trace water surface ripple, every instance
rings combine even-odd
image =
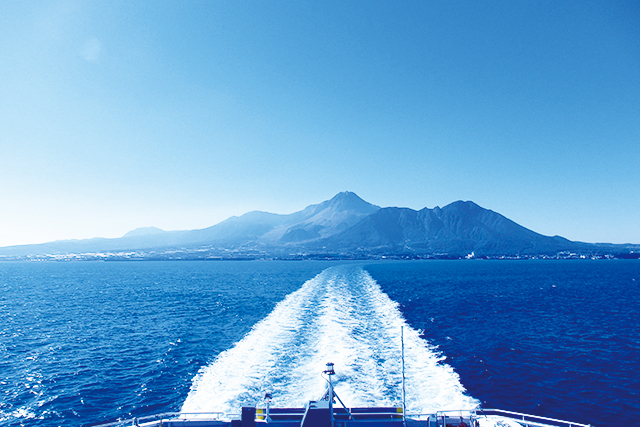
[[[224,388],[227,398],[211,397],[216,404],[231,410],[244,402],[255,403],[268,388],[280,404],[295,404],[315,398],[324,385],[317,374],[327,360],[336,363],[338,392],[348,404],[391,403],[399,402],[399,328],[404,325],[407,340],[408,402],[412,410],[480,403],[486,407],[497,407],[586,423],[600,427],[639,424],[640,405],[640,262],[632,260],[600,261],[475,261],[375,262],[150,262],[0,263],[0,426],[77,426],[190,408],[206,408],[208,390]]]

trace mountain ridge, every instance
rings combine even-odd
[[[120,238],[110,239],[100,238],[58,241],[37,245],[12,246],[0,248],[0,257],[24,257],[48,254],[53,256],[83,253],[134,252],[145,258],[171,253],[183,253],[196,258],[236,256],[264,257],[319,256],[323,254],[345,258],[393,255],[426,257],[447,255],[451,257],[478,256],[520,256],[551,255],[564,252],[599,253],[632,253],[640,251],[640,245],[591,244],[571,241],[560,236],[544,236],[518,224],[498,213],[482,207],[471,201],[455,201],[443,207],[425,208],[418,210],[399,207],[382,207],[366,202],[353,192],[345,191],[326,201],[308,206],[302,210],[289,214],[277,214],[261,211],[251,211],[239,216],[233,216],[213,226],[197,230],[165,231],[155,227],[143,227],[130,231]]]
[[[493,211],[485,209],[470,201],[456,201],[442,208],[424,208],[418,211],[408,208],[384,208],[371,215],[349,230],[330,239],[331,245],[345,249],[358,250],[353,246],[353,242],[359,242],[370,248],[379,248],[378,251],[464,254],[473,252],[488,255],[523,253],[532,253],[546,254],[575,248],[572,242],[564,238],[544,236],[530,230]]]

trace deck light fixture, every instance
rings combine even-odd
[[[328,375],[333,375],[335,374],[334,367],[334,363],[330,362],[329,361],[326,365],[327,369],[324,371],[322,372]]]

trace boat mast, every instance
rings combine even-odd
[[[328,376],[329,387],[328,388],[328,396],[329,400],[328,404],[329,408],[331,423],[331,427],[335,426],[334,425],[333,403],[334,393],[332,383],[332,377],[335,373],[334,369],[334,365],[331,361],[326,364],[327,369],[323,372]]]
[[[405,366],[404,347],[403,326],[401,326],[401,350],[402,372],[402,395],[403,417],[403,422],[405,427],[406,427],[406,401],[405,378]]]

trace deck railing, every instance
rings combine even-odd
[[[475,412],[482,415],[496,415],[512,419],[518,423],[533,427],[592,427],[591,425],[545,417],[497,409],[480,409]]]
[[[127,426],[149,427],[162,426],[162,423],[170,420],[174,422],[182,420],[185,421],[189,420],[208,421],[221,421],[229,417],[239,417],[239,414],[227,414],[223,412],[168,412],[164,413],[156,414],[146,416],[130,418],[107,423],[96,424],[91,427],[104,427]]]
[[[592,427],[591,425],[498,409],[487,409],[439,411],[435,414],[419,413],[406,413],[389,411],[369,412],[360,412],[355,408],[351,408],[351,413],[354,421],[364,422],[369,421],[381,421],[386,418],[397,419],[411,419],[426,422],[428,426],[446,427],[448,425],[459,425],[460,420],[464,421],[469,427],[475,424],[471,421],[484,417],[498,416],[514,421],[525,427]],[[216,421],[221,422],[228,422],[233,419],[240,419],[240,414],[231,414],[220,412],[169,412],[95,425],[92,427],[113,427],[120,426],[149,427],[161,427],[170,421],[174,425],[178,422],[183,421],[185,425],[194,422]],[[255,415],[255,421],[261,425],[268,425],[270,420],[278,423],[287,422],[299,423],[304,415],[304,410],[300,408],[277,408],[281,410],[269,411],[269,420],[266,419],[266,410],[258,408]],[[336,421],[346,421],[349,417],[348,412],[335,408],[334,415]]]

